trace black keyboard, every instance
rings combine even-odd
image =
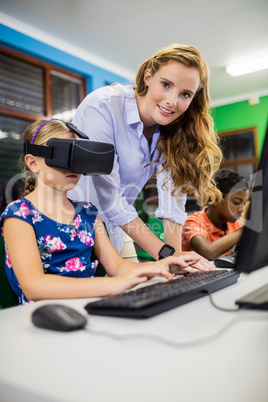
[[[239,276],[239,271],[230,270],[224,270],[220,270],[205,272],[198,272],[174,278],[172,281],[160,282],[117,295],[106,297],[95,302],[88,303],[85,308],[89,314],[135,318],[148,318],[199,298],[206,295],[208,291],[213,292],[235,283]]]

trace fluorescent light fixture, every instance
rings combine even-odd
[[[226,69],[227,73],[228,73],[233,76],[238,76],[266,69],[268,68],[268,55],[265,56],[238,63],[227,66]]]

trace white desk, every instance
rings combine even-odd
[[[176,348],[148,339],[115,340],[106,336],[94,335],[84,329],[69,333],[57,332],[35,328],[31,322],[31,314],[34,309],[49,302],[40,302],[25,306],[16,307],[0,311],[0,402],[85,402],[195,402],[199,400],[209,402],[268,402],[268,312],[256,311],[223,312],[213,308],[207,296],[149,319],[141,320],[93,316],[88,316],[83,307],[89,299],[67,300],[60,302],[78,309],[88,317],[88,328],[103,331],[109,331],[115,334],[157,334],[170,340],[181,342],[181,346]],[[235,307],[234,301],[268,281],[268,267],[248,275],[241,275],[238,283],[213,294],[214,301],[219,305],[230,308]],[[200,340],[211,337],[210,341],[191,344],[193,340]]]

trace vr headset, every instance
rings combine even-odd
[[[114,146],[111,144],[89,140],[87,136],[79,130],[71,123],[63,123],[72,131],[80,137],[80,139],[67,139],[53,138],[49,139],[46,146],[37,145],[28,143],[24,143],[24,154],[31,154],[35,156],[45,157],[45,163],[49,166],[59,168],[80,174],[93,176],[110,174],[113,168],[114,156]]]

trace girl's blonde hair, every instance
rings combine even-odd
[[[148,68],[152,76],[164,65],[172,61],[176,61],[190,68],[194,68],[199,71],[200,79],[200,85],[193,99],[188,108],[180,117],[170,124],[165,126],[160,126],[160,135],[156,147],[159,152],[159,156],[153,163],[159,161],[162,155],[164,156],[163,169],[169,171],[174,187],[172,192],[173,196],[180,189],[185,193],[195,196],[199,205],[203,205],[208,202],[213,203],[221,200],[221,192],[216,188],[215,183],[212,177],[217,169],[218,169],[222,159],[222,154],[218,144],[218,137],[213,128],[213,121],[209,113],[209,104],[210,100],[208,87],[209,81],[209,71],[207,65],[202,56],[194,47],[182,44],[174,44],[165,48],[141,64],[136,75],[136,86],[135,91],[137,95],[142,96],[146,95],[148,88],[145,83],[145,73]]]
[[[23,134],[23,142],[31,143],[34,137],[33,143],[36,145],[41,145],[45,146],[48,140],[51,138],[59,137],[67,132],[72,132],[61,120],[53,119],[52,120],[40,119],[27,127]],[[25,183],[24,196],[30,193],[36,188],[36,178],[34,174],[30,170],[25,162],[25,155],[21,155],[20,162],[21,168],[25,175]],[[34,138],[38,128],[39,130],[35,138]]]

